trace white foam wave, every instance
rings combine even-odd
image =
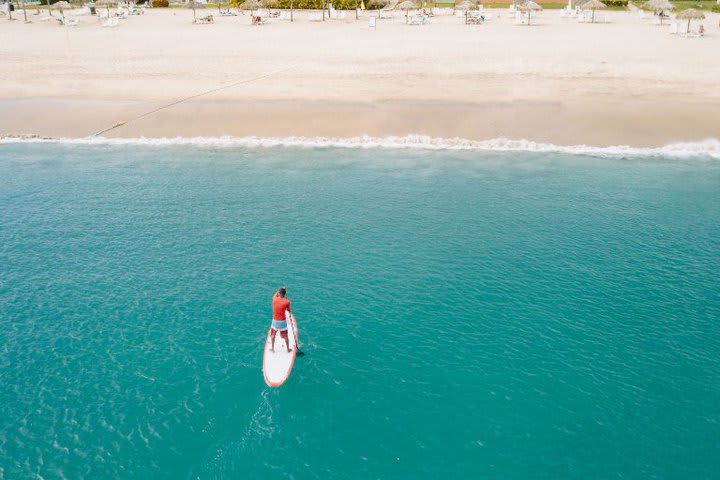
[[[345,138],[321,137],[213,137],[115,138],[95,137],[73,138],[29,136],[8,136],[0,138],[0,143],[47,143],[122,146],[126,145],[166,147],[175,146],[189,146],[213,148],[259,148],[282,147],[311,148],[388,149],[456,150],[475,151],[563,153],[604,157],[653,156],[654,157],[705,157],[720,159],[720,139],[709,139],[698,142],[673,143],[662,147],[635,147],[620,145],[600,147],[585,145],[558,145],[527,140],[515,140],[504,138],[479,141],[457,138],[440,138],[418,135],[375,137],[365,135]]]

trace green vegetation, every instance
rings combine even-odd
[[[691,8],[707,11],[720,12],[720,7],[715,0],[670,0],[676,7],[676,13]],[[297,9],[322,9],[322,0],[293,0],[293,7]],[[337,10],[352,10],[360,5],[360,0],[340,0],[326,0],[326,4],[331,1]],[[626,10],[629,0],[600,0],[608,6],[607,10]],[[168,0],[153,0],[153,8],[184,8],[184,5],[170,5]],[[559,10],[566,7],[567,2],[541,3],[544,10]],[[484,8],[494,8],[507,9],[511,2],[483,2]],[[285,9],[290,9],[290,0],[278,0],[272,4],[272,8]],[[454,4],[443,2],[431,2],[426,0],[426,8],[437,6],[441,8],[452,8]],[[47,0],[41,0],[41,5],[26,5],[27,10],[47,9]],[[246,0],[231,0],[230,5],[236,7]],[[367,9],[377,8],[368,0],[364,0]],[[208,3],[207,8],[218,8],[218,3]],[[634,4],[640,7],[645,0],[635,0]],[[220,8],[227,8],[228,4],[223,2]],[[51,5],[61,0],[50,0]]]
[[[607,10],[627,10],[628,0],[600,0],[608,6]],[[544,10],[559,10],[563,9],[567,6],[567,2],[557,3],[554,2],[550,3],[540,3]],[[508,9],[509,3],[483,3],[484,8],[497,8]]]
[[[708,11],[712,10],[715,11],[720,11],[720,9],[715,10],[718,6],[714,0],[680,0],[678,1],[672,1],[670,2],[676,6],[676,12],[680,12],[687,9],[692,8],[699,10],[703,10]]]
[[[542,3],[541,6],[545,9],[551,10],[556,9],[562,9],[567,6],[567,2],[562,3]],[[507,9],[512,2],[508,3],[507,2],[499,3],[494,3],[482,2],[484,8],[500,8]]]
[[[717,5],[716,0],[670,0],[672,4],[676,7],[675,13],[681,12],[690,8],[693,8],[699,10],[720,12],[720,5]],[[650,12],[652,10],[642,6],[646,0],[636,0],[634,3],[637,7]]]

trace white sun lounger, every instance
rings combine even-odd
[[[116,17],[111,17],[106,19],[108,20],[101,25],[104,27],[108,27],[112,28],[113,27],[117,27],[119,24],[119,19]]]

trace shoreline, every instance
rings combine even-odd
[[[715,125],[720,124],[720,102],[696,102],[658,103],[650,99],[628,99],[600,102],[574,102],[547,101],[460,103],[433,101],[389,101],[372,103],[259,101],[195,100],[175,105],[139,119],[134,118],[167,104],[163,102],[118,102],[98,100],[0,100],[0,111],[12,113],[0,116],[0,136],[35,135],[42,137],[86,138],[122,122],[128,123],[103,133],[106,138],[245,137],[277,138],[296,137],[310,138],[401,137],[412,135],[443,139],[456,138],[477,142],[503,138],[566,146],[583,145],[602,147],[621,145],[642,148],[656,148],[679,142],[700,142],[717,136]],[[658,122],[654,120],[672,115],[674,122]]]
[[[100,136],[80,137],[59,137],[28,135],[0,136],[0,145],[52,144],[62,146],[117,147],[184,148],[208,149],[212,151],[226,149],[258,149],[269,148],[314,149],[385,150],[397,150],[501,153],[554,153],[601,158],[692,158],[720,160],[720,138],[710,138],[697,142],[677,142],[658,147],[634,147],[626,145],[614,145],[602,147],[587,145],[560,145],[530,141],[501,138],[479,141],[457,138],[443,138],[413,135],[394,137],[377,137],[363,136],[339,138],[327,137],[233,137],[229,136],[215,137],[118,137],[112,138]]]

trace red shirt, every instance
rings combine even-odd
[[[286,298],[281,297],[277,292],[273,297],[272,303],[273,311],[273,320],[286,320],[285,312],[286,310],[290,311],[290,301]]]

